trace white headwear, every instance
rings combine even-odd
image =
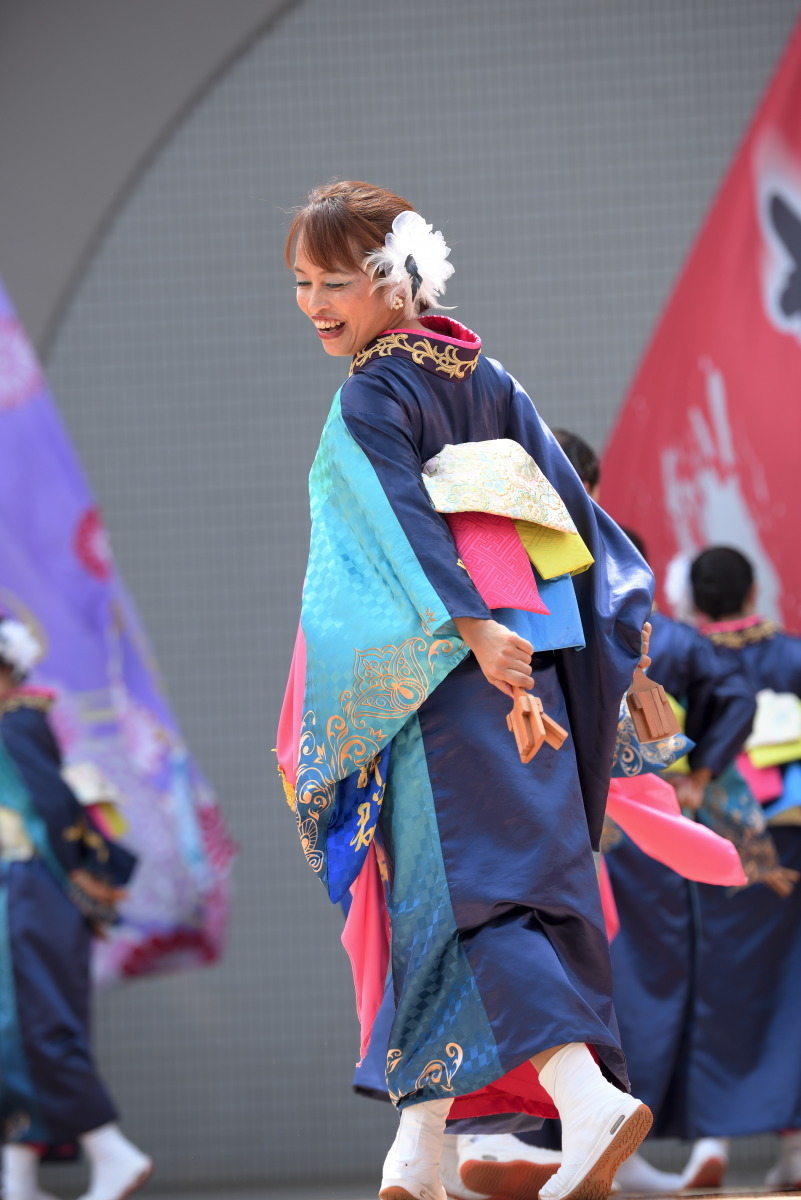
[[[664,590],[666,598],[672,609],[673,615],[677,620],[687,623],[693,623],[696,617],[692,587],[690,577],[690,571],[692,560],[691,556],[685,553],[678,553],[669,562],[666,571]]]
[[[385,245],[368,255],[363,264],[365,272],[375,278],[375,286],[387,287],[389,291],[387,299],[390,306],[395,296],[401,295],[406,303],[437,308],[440,296],[444,294],[446,282],[454,272],[454,267],[447,261],[450,251],[440,231],[433,232],[433,226],[426,223],[420,214],[408,210],[400,213],[393,222],[392,229],[386,236]]]
[[[0,659],[10,667],[15,678],[20,680],[26,677],[41,655],[41,646],[27,626],[21,622],[10,618],[2,618],[0,622]]]

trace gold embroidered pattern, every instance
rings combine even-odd
[[[446,1055],[452,1061],[450,1066],[443,1060],[435,1059],[428,1063],[416,1081],[416,1088],[421,1088],[425,1086],[436,1086],[447,1092],[453,1092],[453,1078],[462,1064],[463,1058],[463,1050],[457,1043],[448,1043],[445,1049]]]
[[[24,709],[30,709],[44,712],[48,712],[54,704],[54,698],[50,695],[30,693],[11,693],[0,701],[0,715]]]
[[[469,376],[477,366],[480,351],[459,347],[449,343],[441,343],[426,337],[411,338],[407,332],[400,332],[381,337],[356,354],[351,362],[350,375],[372,360],[389,356],[400,351],[408,353],[415,365],[424,366],[428,363],[451,379],[463,380]],[[470,357],[459,358],[460,352]]]
[[[706,635],[713,644],[733,649],[740,649],[748,645],[755,644],[772,638],[778,630],[775,623],[766,619],[761,622],[739,630],[719,631],[712,631]]]
[[[106,842],[96,831],[92,830],[83,818],[79,818],[75,825],[65,828],[62,835],[67,842],[81,842],[88,848],[95,851],[99,862],[104,863],[109,860],[109,851]]]
[[[303,718],[295,799],[295,808],[303,849],[309,863],[317,873],[323,868],[324,856],[317,848],[317,830],[312,834],[312,826],[333,803],[336,783],[354,771],[377,770],[375,761],[380,751],[379,737],[384,738],[383,730],[374,728],[368,721],[404,718],[416,710],[425,699],[434,661],[440,655],[454,653],[454,642],[444,639],[427,640],[419,636],[410,638],[400,645],[354,650],[354,689],[344,691],[339,698],[340,711],[327,719],[324,737],[318,742],[317,715],[309,709]],[[377,782],[383,797],[383,782],[377,776]]]
[[[288,805],[294,813],[296,810],[296,791],[289,781],[283,768],[279,764],[277,768],[282,784],[286,800]]]
[[[446,1044],[445,1053],[450,1062],[440,1059],[432,1059],[424,1068],[416,1080],[415,1091],[426,1087],[436,1088],[449,1093],[453,1092],[453,1080],[463,1061],[463,1049],[459,1044],[453,1042]],[[401,1099],[400,1093],[393,1091],[388,1079],[400,1064],[403,1056],[402,1051],[398,1049],[389,1049],[386,1062],[386,1075],[389,1097],[396,1105]]]
[[[385,1072],[390,1100],[397,1105],[400,1099],[400,1094],[393,1091],[389,1083],[389,1077],[395,1070],[399,1066],[402,1059],[402,1051],[398,1049],[389,1049],[387,1056]]]

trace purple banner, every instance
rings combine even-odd
[[[67,764],[94,763],[125,798],[121,810],[127,829],[121,840],[139,856],[139,865],[122,911],[123,920],[96,949],[96,977],[104,981],[216,960],[223,946],[229,903],[228,876],[235,849],[212,793],[190,757],[161,686],[152,650],[115,565],[100,513],[32,349],[0,283],[0,610],[27,623],[45,648],[30,681],[52,688],[59,696],[51,717]]]

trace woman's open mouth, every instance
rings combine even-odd
[[[340,336],[345,326],[345,322],[329,321],[315,321],[314,324],[321,339],[326,340],[331,340]]]

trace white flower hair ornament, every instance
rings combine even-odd
[[[364,261],[364,271],[375,279],[374,287],[386,287],[389,293],[387,299],[390,306],[398,295],[406,302],[410,297],[413,306],[440,307],[439,298],[445,291],[446,282],[454,272],[454,267],[447,261],[450,251],[441,232],[436,231],[416,212],[407,210],[400,213],[393,222],[392,229],[386,236],[384,246],[370,253]]]
[[[0,620],[0,661],[5,662],[11,669],[16,680],[21,680],[26,677],[41,655],[41,646],[25,624],[16,620],[7,618]]]

